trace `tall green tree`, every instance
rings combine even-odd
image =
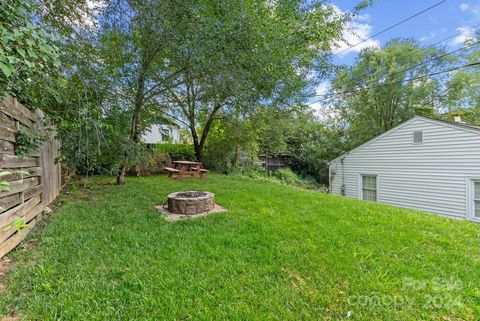
[[[178,85],[173,82],[179,71],[172,68],[168,62],[167,50],[170,49],[182,27],[182,6],[173,1],[123,1],[111,2],[105,10],[105,14],[101,22],[98,44],[99,52],[99,59],[102,63],[102,72],[109,81],[109,91],[116,94],[117,102],[121,109],[128,118],[128,137],[123,140],[119,167],[117,175],[117,184],[125,184],[125,174],[132,152],[139,149],[141,133],[164,105],[160,102],[162,93]]]
[[[313,85],[310,75],[321,73],[326,69],[329,50],[333,41],[341,37],[342,28],[349,16],[338,15],[333,7],[322,1],[306,3],[298,0],[266,1],[162,1],[116,1],[108,7],[102,23],[99,43],[103,53],[101,59],[111,80],[112,89],[126,96],[122,103],[131,120],[128,149],[139,141],[139,137],[155,110],[170,115],[186,125],[191,133],[197,159],[201,160],[208,135],[215,121],[244,110],[264,105],[274,105],[280,108],[303,100]],[[118,168],[117,183],[123,184],[126,166],[126,161]]]
[[[455,58],[448,56],[435,60],[445,51],[434,48],[422,48],[415,40],[393,40],[383,48],[371,48],[363,50],[359,55],[353,66],[340,68],[335,74],[332,84],[332,98],[329,103],[333,108],[332,112],[344,126],[349,127],[349,138],[359,144],[390,129],[400,123],[418,114],[423,115],[433,115],[439,101],[444,99],[444,81],[437,76],[433,77],[427,75],[446,69]]]
[[[322,1],[316,1],[306,4],[302,1],[286,0],[276,2],[266,1],[249,2],[245,1],[196,1],[188,3],[184,8],[181,31],[177,34],[178,40],[169,52],[168,61],[172,68],[179,71],[177,79],[181,85],[169,89],[165,95],[172,113],[186,124],[191,132],[197,159],[201,160],[208,135],[215,121],[236,114],[239,110],[246,111],[263,106],[272,106],[282,108],[302,102],[315,83],[310,74],[322,74],[327,66],[327,58],[332,42],[340,38],[342,29],[347,17],[337,14],[333,7]]]
[[[444,116],[449,120],[453,120],[454,116],[461,116],[464,121],[475,124],[480,124],[480,94],[478,89],[480,86],[480,67],[477,65],[454,71],[450,76],[446,85],[446,108],[447,112]],[[480,51],[478,45],[480,38],[478,34],[476,36],[466,40],[464,46],[467,49],[462,51],[459,57],[457,65],[466,65],[479,62],[480,58]]]

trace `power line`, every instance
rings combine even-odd
[[[432,58],[428,60],[406,68],[395,72],[391,74],[386,75],[385,78],[388,78],[401,73],[404,72],[411,70],[415,68],[432,62],[450,55],[454,53],[462,51],[470,48],[474,46],[475,45],[480,43],[480,39],[479,41],[474,42],[463,47],[443,54]],[[330,93],[332,94],[328,94],[314,95],[315,96],[329,96],[336,95],[336,93]],[[369,83],[373,83],[374,81],[380,79],[378,78],[370,81],[369,82]],[[407,79],[405,80],[401,80],[401,82],[409,80]],[[412,51],[415,52],[417,51]],[[383,85],[378,85],[381,86]],[[377,87],[372,87],[375,88]]]
[[[458,32],[454,34],[452,34],[442,39],[437,42],[430,45],[422,49],[427,49],[435,46],[445,41],[449,40],[462,34],[462,32]],[[476,25],[471,26],[471,28],[475,29],[479,27],[479,24],[474,24]]]
[[[419,12],[418,12],[411,16],[402,20],[391,26],[378,32],[371,36],[365,39],[364,39],[357,43],[334,54],[334,55],[338,55],[358,46],[359,45],[380,35],[404,23],[428,11],[444,3],[449,0],[443,0]]]
[[[402,72],[408,71],[420,66],[424,65],[437,60],[443,58],[452,54],[458,52],[468,49],[477,44],[480,43],[480,41],[476,41],[476,42],[469,44],[463,47],[452,51],[435,57],[426,61],[413,66],[407,68],[396,72],[388,76],[392,76]]]
[[[455,67],[445,70],[428,74],[407,79],[405,79],[389,83],[381,84],[375,86],[369,87],[360,88],[346,91],[336,93],[321,95],[324,97],[334,97],[346,94],[360,92],[366,90],[379,88],[406,82],[410,82],[428,77],[434,76],[446,73],[460,69],[480,65],[480,61],[475,63],[472,63],[460,66]],[[321,101],[323,99],[319,99],[312,102],[308,103],[309,106],[313,104]]]

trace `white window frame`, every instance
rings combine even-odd
[[[467,177],[466,182],[466,192],[467,196],[466,198],[467,202],[466,207],[467,211],[466,215],[467,219],[478,222],[480,222],[480,217],[476,217],[475,214],[475,183],[480,183],[480,177]]]
[[[379,183],[378,174],[372,173],[363,173],[359,175],[358,180],[358,191],[359,199],[361,200],[374,202],[378,202],[379,200],[379,192],[378,194],[379,188]],[[368,200],[364,200],[363,193],[363,178],[364,176],[368,176],[375,177],[376,183],[376,187],[375,192],[376,190],[376,200],[374,201]]]

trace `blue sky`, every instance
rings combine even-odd
[[[456,33],[461,33],[465,36],[471,36],[472,31],[480,24],[480,0],[448,0],[448,1],[418,16],[375,38],[378,44],[383,45],[391,39],[399,37],[412,37],[427,45],[433,43]],[[362,38],[366,38],[402,20],[439,2],[439,0],[425,0],[421,1],[407,0],[402,1],[386,0],[374,0],[374,5],[362,11],[360,16],[351,23],[352,27]],[[332,2],[342,11],[351,10],[359,1],[353,0]],[[336,63],[349,63],[358,52],[354,51],[340,59],[336,59]],[[463,42],[462,37],[443,44],[455,46],[461,45]],[[376,41],[369,41],[370,46]]]
[[[337,64],[352,64],[359,51],[364,47],[373,46],[383,46],[391,39],[408,37],[416,39],[426,46],[432,44],[457,33],[457,36],[442,43],[449,50],[461,47],[466,39],[471,38],[476,30],[480,30],[480,0],[449,0],[444,3],[418,16],[355,48],[335,57],[333,61]],[[374,0],[373,5],[363,10],[360,15],[350,23],[351,29],[355,31],[356,35],[352,34],[346,35],[350,43],[354,44],[402,20],[441,1],[439,0]],[[359,1],[355,0],[332,0],[333,4],[343,12],[351,10]],[[328,89],[328,82],[324,82],[317,90],[317,94],[325,93]],[[321,108],[320,104],[313,104],[313,108]]]

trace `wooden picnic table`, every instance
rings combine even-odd
[[[183,161],[173,161],[173,168],[169,167],[165,167],[165,170],[169,173],[169,177],[178,179],[185,175],[189,175],[194,178],[196,174],[201,179],[205,173],[208,173],[208,170],[201,168],[201,162]]]

